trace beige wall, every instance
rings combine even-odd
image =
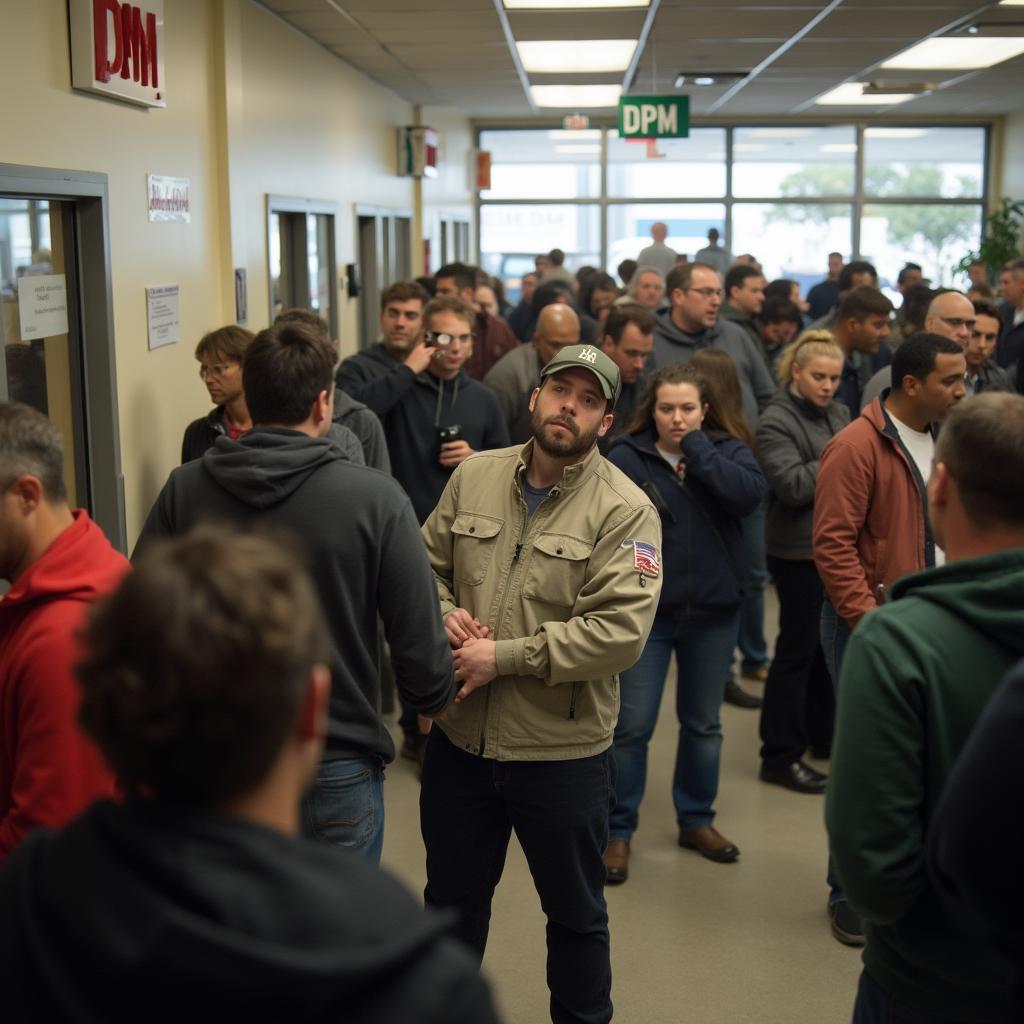
[[[469,220],[471,227],[471,244],[475,252],[476,241],[473,179],[470,172],[470,163],[474,140],[470,122],[462,113],[449,107],[425,106],[420,110],[420,120],[423,125],[434,128],[439,134],[439,176],[435,179],[425,179],[422,183],[423,235],[431,241],[431,269],[436,270],[440,264],[440,237],[439,222],[441,217]]]
[[[249,286],[249,327],[257,330],[268,323],[266,195],[275,194],[335,202],[338,272],[356,259],[355,204],[412,209],[414,182],[396,175],[396,128],[413,122],[413,107],[248,0],[170,0],[165,4],[167,108],[148,110],[71,91],[65,0],[0,0],[0,93],[6,97],[0,131],[2,162],[107,173],[109,179],[112,279],[122,455],[129,543],[133,543],[159,487],[178,461],[183,426],[210,408],[191,353],[203,332],[234,318],[232,267],[246,267]],[[182,343],[152,352],[146,346],[145,286],[166,283],[181,285]],[[191,178],[192,219],[190,224],[149,224],[146,215],[145,181],[147,172]],[[470,209],[464,169],[461,178],[448,172],[428,189],[429,203]],[[339,327],[347,349],[354,345],[357,304],[342,297],[339,286]],[[457,149],[468,141],[468,123],[450,120]]]

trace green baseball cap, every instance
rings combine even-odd
[[[599,349],[590,344],[578,344],[563,347],[541,370],[541,379],[570,368],[589,370],[598,380],[604,397],[612,401],[613,405],[618,396],[620,388],[620,380],[619,369],[615,362]]]

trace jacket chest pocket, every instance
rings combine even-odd
[[[469,585],[477,586],[483,582],[493,559],[504,520],[475,513],[458,513],[451,528],[453,536],[453,576],[456,581]]]
[[[523,594],[527,599],[567,608],[573,607],[585,583],[588,561],[593,549],[593,545],[574,537],[550,533],[542,533],[534,540],[529,569],[523,588]]]

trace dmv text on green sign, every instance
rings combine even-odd
[[[620,98],[618,109],[618,127],[620,138],[659,138],[688,137],[688,96],[629,96]]]

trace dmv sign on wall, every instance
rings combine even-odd
[[[116,0],[69,0],[69,17],[71,45],[72,83],[74,88],[145,106],[166,107],[166,84],[164,66],[164,0],[139,0],[135,4]]]
[[[618,130],[621,138],[653,139],[689,137],[689,100],[687,96],[670,95],[666,96],[625,96],[620,98],[618,108]]]

